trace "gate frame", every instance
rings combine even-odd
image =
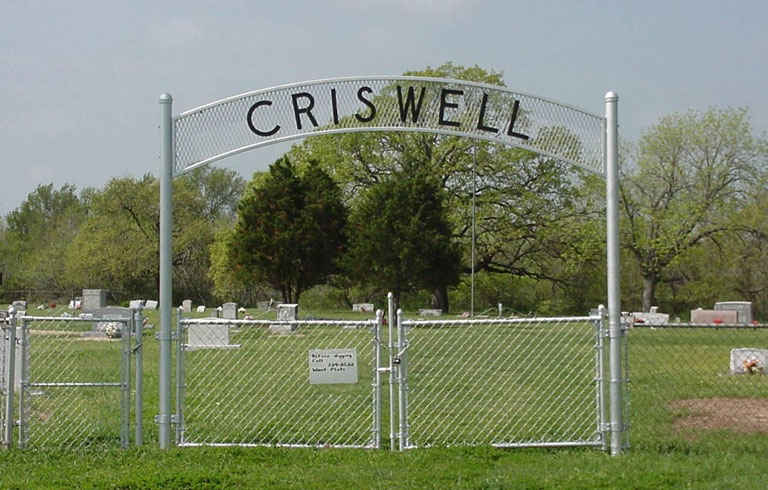
[[[622,418],[622,346],[624,333],[621,322],[619,251],[618,108],[618,94],[608,91],[605,95],[605,107],[603,143],[604,175],[606,182],[607,296],[609,325],[610,425],[611,440],[610,445],[611,456],[621,454],[624,425]],[[175,171],[175,134],[172,110],[173,98],[168,92],[159,97],[160,111],[161,162],[160,181],[160,276],[159,287],[160,329],[157,335],[160,345],[159,374],[159,397],[157,421],[159,428],[159,446],[164,449],[171,445],[172,401],[172,342],[173,338],[172,307],[172,182]],[[531,151],[571,164],[575,162],[551,153],[525,147]],[[434,78],[434,83],[479,85],[462,81]],[[428,130],[437,134],[455,135],[457,133],[439,127]],[[333,131],[338,133],[368,130],[364,128],[348,128]],[[414,128],[392,127],[385,130],[413,132]],[[208,158],[207,163],[234,153],[230,151],[223,153],[217,158]],[[475,139],[485,139],[477,135],[464,134],[460,136]],[[392,81],[408,80],[408,77],[390,77]],[[569,105],[554,103],[564,109],[575,110]],[[499,142],[511,146],[524,147],[513,142]],[[512,92],[506,88],[492,87],[496,90]],[[294,136],[298,138],[314,135],[309,133]],[[365,80],[365,76],[346,80]],[[422,77],[415,80],[426,80]]]
[[[143,317],[141,307],[130,309],[130,317],[105,319],[98,315],[89,318],[54,316],[49,317],[29,315],[10,306],[9,311],[8,324],[2,325],[4,332],[0,348],[5,349],[4,381],[6,385],[6,393],[1,420],[4,425],[1,440],[6,450],[14,446],[14,429],[17,429],[17,446],[23,449],[28,446],[29,428],[28,412],[29,406],[29,390],[31,386],[38,386],[29,381],[28,362],[32,362],[30,355],[29,329],[32,323],[38,321],[94,322],[107,321],[119,322],[122,326],[120,354],[120,382],[66,382],[42,383],[46,386],[69,387],[120,387],[120,421],[119,425],[120,447],[124,449],[130,446],[131,402],[131,357],[135,357],[134,416],[134,443],[137,447],[143,444]],[[20,347],[20,373],[16,371],[16,346]],[[20,388],[16,394],[15,386],[18,377]],[[18,419],[15,411],[18,406]],[[135,347],[132,341],[135,336]]]

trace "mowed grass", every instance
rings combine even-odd
[[[762,489],[768,472],[764,457],[768,448],[768,436],[764,433],[743,433],[730,430],[708,430],[689,428],[681,431],[677,423],[691,415],[670,406],[678,399],[709,397],[760,398],[768,396],[767,376],[734,376],[728,374],[728,357],[731,347],[767,347],[768,331],[658,330],[631,330],[630,335],[632,449],[615,459],[601,451],[584,448],[504,450],[483,446],[416,449],[400,453],[384,450],[190,447],[164,450],[157,449],[157,430],[153,420],[157,404],[157,343],[149,333],[145,338],[145,447],[122,451],[107,443],[76,450],[50,448],[0,451],[0,488],[42,488],[51,487],[116,488],[526,488],[722,488],[745,485]],[[588,372],[586,367],[567,365],[572,359],[561,352],[551,354],[552,361],[542,361],[542,370],[550,376],[561,366],[571,367],[563,372]],[[477,343],[470,343],[459,352],[476,359],[483,353]],[[205,357],[227,359],[225,351],[197,351]],[[360,386],[362,396],[370,396],[370,374]],[[490,362],[492,369],[509,369],[503,362]],[[301,372],[307,367],[303,360],[290,368]],[[484,359],[502,357],[499,350],[485,355]],[[557,377],[546,378],[555,392]],[[491,413],[494,422],[503,415],[501,410]],[[268,363],[270,356],[250,364]],[[248,363],[233,366],[242,372]],[[258,369],[242,376],[258,376]],[[210,367],[209,372],[228,372]],[[299,344],[308,337],[295,337]],[[447,371],[455,376],[462,369]],[[384,438],[389,427],[385,418]],[[232,420],[225,426],[237,427]]]

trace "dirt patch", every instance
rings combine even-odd
[[[672,403],[671,407],[681,415],[674,423],[675,428],[679,430],[691,429],[730,430],[741,434],[762,433],[768,433],[768,399],[735,398],[708,398],[704,399],[695,399],[679,400]]]

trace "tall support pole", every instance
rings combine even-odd
[[[159,367],[159,403],[157,421],[159,428],[159,446],[164,449],[170,445],[171,405],[171,351],[172,327],[171,322],[172,314],[172,186],[174,157],[173,153],[172,100],[171,94],[163,94],[160,98],[161,165],[160,182],[160,283],[159,287],[160,313],[160,328],[158,335],[160,352]]]
[[[474,318],[475,281],[476,244],[476,198],[477,186],[476,177],[477,155],[477,143],[474,141],[473,148],[472,184],[472,232],[471,255],[471,289],[470,312],[470,317]]]
[[[5,359],[6,363],[5,370],[6,380],[5,378],[6,392],[5,421],[3,441],[6,448],[11,448],[13,441],[13,430],[16,424],[14,412],[15,377],[16,355],[16,333],[18,320],[16,316],[17,312],[15,308],[11,306],[8,311],[9,319],[9,325],[7,328],[7,337]]]
[[[393,293],[389,292],[387,296],[388,300],[387,328],[388,332],[389,392],[389,409],[390,431],[390,450],[395,452],[396,448],[395,409],[394,407],[395,399],[394,383],[399,379],[397,371],[397,366],[394,362],[394,356],[395,346],[393,338],[393,329],[397,324],[394,307]]]
[[[610,419],[611,445],[611,455],[621,454],[623,429],[622,412],[622,392],[623,388],[621,355],[623,335],[621,321],[619,239],[619,183],[618,160],[618,95],[613,92],[608,92],[605,97],[606,105],[606,170],[607,249],[609,328]]]

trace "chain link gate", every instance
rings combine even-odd
[[[399,449],[439,445],[491,445],[499,447],[586,446],[606,448],[606,402],[604,394],[604,339],[606,335],[602,315],[589,317],[458,320],[405,320],[401,311],[398,315],[398,350],[395,360],[395,370],[399,388]]]
[[[183,319],[179,310],[176,334],[177,340],[176,443],[181,446],[210,445],[313,447],[351,447],[372,448],[380,446],[381,401],[379,396],[381,385],[378,364],[380,357],[379,335],[382,316],[366,321],[286,321],[203,319]]]
[[[89,446],[113,446],[125,448],[130,444],[131,358],[134,353],[139,361],[143,342],[138,339],[134,350],[132,332],[141,340],[141,314],[130,310],[130,317],[116,318],[109,315],[99,316],[63,317],[26,316],[22,313],[12,318],[5,330],[3,356],[2,384],[4,397],[4,445],[10,448],[16,438],[19,448],[36,447],[75,448]],[[137,362],[136,413],[137,420],[135,442],[141,445],[141,365]],[[104,331],[96,331],[95,325],[101,326]]]
[[[387,446],[381,428],[389,425],[389,448],[393,450],[438,445],[490,445],[501,447],[558,446],[588,446],[606,449],[605,344],[606,331],[602,314],[589,317],[416,321],[404,319],[400,311],[396,320],[384,323],[381,311],[374,320],[358,322],[183,319],[179,311],[177,353],[176,443],[181,446],[209,445],[379,448]],[[355,379],[331,378],[327,384],[313,382],[313,366],[330,367],[319,355],[354,354]]]

